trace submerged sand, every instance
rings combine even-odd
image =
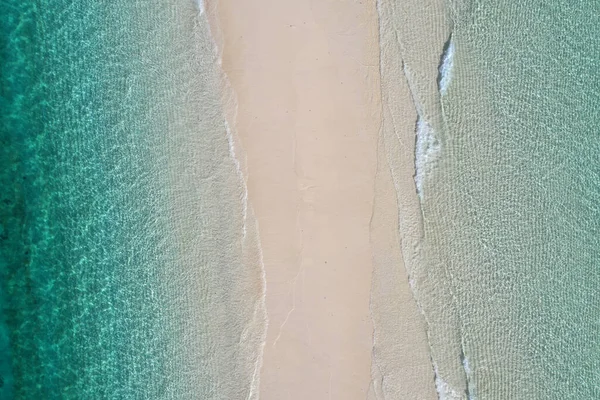
[[[399,398],[432,399],[436,396],[424,322],[411,291],[401,249],[401,239],[398,230],[398,190],[416,198],[412,168],[398,170],[405,179],[393,179],[383,139],[378,15],[375,1],[354,2],[266,1],[221,0],[207,7],[221,53],[222,67],[236,99],[229,123],[243,150],[249,204],[257,218],[266,278],[266,308],[269,321],[260,374],[259,398],[264,399],[332,399]],[[408,91],[402,91],[400,105],[406,108],[407,120],[398,124],[414,127],[415,110]],[[413,166],[414,133],[401,131],[413,145],[403,155]],[[401,211],[418,215],[418,205]]]

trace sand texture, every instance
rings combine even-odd
[[[382,114],[380,71],[379,24],[376,2],[322,2],[222,0],[207,7],[221,54],[223,70],[234,95],[230,125],[239,139],[247,181],[249,203],[258,222],[266,279],[266,308],[269,321],[261,369],[259,395],[260,399],[333,399],[436,398],[424,321],[413,298],[403,258],[398,227],[398,185],[403,183],[393,179],[381,134]],[[415,110],[409,91],[400,94],[407,109],[407,124],[414,127]],[[408,169],[401,189],[416,197],[412,171]],[[413,162],[412,147],[406,149],[407,164]],[[419,213],[416,205],[411,212]]]

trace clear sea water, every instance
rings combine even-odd
[[[458,329],[467,384],[467,395],[475,399],[600,399],[600,3],[593,1],[476,1],[450,2],[453,56],[451,75],[441,99],[443,124],[437,131],[440,144],[438,163],[427,185],[423,203],[424,229],[423,250],[433,266],[446,270],[459,323]]]
[[[411,123],[416,135],[416,186],[420,199],[422,229],[417,229],[411,273],[415,294],[427,323],[437,390],[441,399],[600,399],[600,3],[596,1],[505,1],[469,0],[442,2],[438,9],[412,2],[404,7],[381,0],[384,93],[407,81],[420,117]],[[429,53],[436,53],[440,69],[435,90],[431,90],[432,76],[426,69]],[[435,19],[430,15],[441,10],[449,17]],[[421,32],[435,39],[414,38]],[[418,24],[411,25],[410,16],[415,14]]]
[[[245,228],[244,186],[231,153],[221,105],[220,79],[214,68],[216,57],[207,26],[194,1],[128,1],[6,0],[0,4],[0,399],[224,399],[247,398],[251,388],[262,324],[257,308],[260,291],[256,244]]]

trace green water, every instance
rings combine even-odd
[[[245,398],[248,394],[255,355],[246,338],[254,293],[245,297],[242,305],[234,296],[255,285],[250,276],[245,285],[236,283],[244,266],[242,185],[229,149],[214,68],[215,59],[206,24],[192,1],[177,2],[132,0],[111,2],[50,0],[1,2],[0,6],[0,102],[0,224],[0,399],[124,399]]]
[[[422,205],[425,224],[424,256],[441,277],[450,277],[468,385],[468,395],[475,399],[600,399],[600,108],[600,3],[593,1],[479,1],[448,2],[452,17],[452,39],[455,49],[451,82],[442,100],[444,126],[437,131],[441,142],[438,164],[426,184],[426,195]]]

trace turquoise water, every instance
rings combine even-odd
[[[592,1],[499,1],[477,0],[436,2],[427,0],[401,2],[379,1],[382,86],[384,97],[383,137],[389,166],[396,183],[402,251],[414,296],[423,316],[432,363],[431,374],[440,399],[600,399],[600,129],[600,3]],[[411,143],[416,157],[410,166],[403,160]]]
[[[600,399],[600,129],[600,3],[592,1],[481,1],[449,2],[452,18],[453,67],[446,91],[441,98],[444,125],[437,130],[441,148],[435,171],[428,180],[423,204],[425,257],[444,279],[450,278],[467,381],[467,394],[476,399]]]
[[[0,399],[246,398],[250,389],[255,355],[252,313],[257,297],[254,269],[245,267],[251,245],[243,234],[244,215],[243,186],[231,155],[222,113],[218,77],[214,71],[215,56],[206,25],[194,2],[130,1],[103,2],[39,1],[5,1],[0,4],[1,54],[0,239]]]

